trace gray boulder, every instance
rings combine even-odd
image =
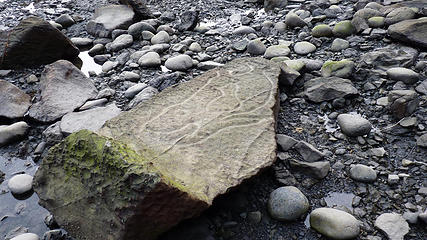
[[[282,221],[293,221],[298,219],[305,214],[308,210],[310,206],[308,200],[304,194],[297,188],[292,186],[288,186],[286,187],[281,187],[273,191],[270,195],[267,205],[268,210],[272,218]]]
[[[417,82],[420,78],[420,75],[414,71],[410,69],[401,67],[395,67],[387,70],[387,72],[386,72],[389,78],[396,81],[401,81],[407,84],[413,84]]]
[[[409,116],[416,111],[418,106],[420,102],[418,95],[415,91],[411,90],[394,90],[389,92],[388,98],[389,106],[390,110],[394,117],[398,118],[396,119],[401,119]]]
[[[304,141],[301,141],[294,145],[294,147],[297,151],[303,158],[305,161],[310,162],[315,162],[323,158],[324,156],[324,154],[318,150],[312,145]]]
[[[417,140],[417,146],[427,148],[427,134],[424,134],[420,136]]]
[[[387,25],[391,25],[402,21],[411,19],[415,18],[416,14],[411,8],[407,7],[401,7],[393,10],[385,16],[385,24]]]
[[[119,36],[112,42],[107,44],[106,47],[108,51],[110,51],[114,52],[119,51],[132,45],[133,43],[133,39],[132,35],[128,34],[123,34]]]
[[[149,52],[139,58],[138,62],[139,66],[146,68],[155,67],[159,67],[161,64],[161,60],[160,55],[156,52]]]
[[[301,172],[303,173],[313,177],[317,179],[322,179],[326,177],[330,169],[330,164],[328,161],[308,162],[304,162],[293,159],[292,159],[288,161],[293,172],[294,171]]]
[[[84,74],[71,63],[64,60],[61,60],[46,66],[40,79],[41,91],[41,100],[30,107],[29,114],[30,117],[38,121],[45,122],[51,122],[60,118],[67,113],[72,111],[82,106],[87,100],[95,98],[97,94],[97,90],[91,80],[87,78]]]
[[[299,142],[299,141],[289,136],[282,134],[277,134],[276,136],[278,145],[282,151],[287,151],[293,147],[293,146]]]
[[[10,118],[11,119],[18,118],[22,118],[27,111],[31,104],[31,97],[14,85],[4,80],[0,80],[0,106],[1,104],[0,113],[0,117]]]
[[[173,71],[186,71],[191,68],[193,67],[193,62],[192,58],[188,55],[184,54],[168,58],[165,63],[165,67]]]
[[[78,49],[62,32],[55,28],[49,23],[38,17],[28,17],[20,22],[17,26],[10,31],[0,31],[0,69],[13,69],[25,67],[38,66],[42,64],[48,64],[61,59],[73,61],[78,57],[79,53]]]
[[[120,2],[121,3],[128,6],[132,8],[135,13],[137,18],[140,19],[150,19],[154,18],[154,16],[150,10],[146,5],[147,0],[119,0]]]

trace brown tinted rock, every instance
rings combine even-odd
[[[16,86],[4,80],[0,80],[0,103],[1,107],[0,108],[0,117],[13,118],[22,118],[32,103],[29,101],[31,100],[30,96],[26,94]]]
[[[42,122],[51,122],[60,118],[67,113],[72,111],[80,107],[88,100],[96,97],[97,91],[93,83],[78,69],[70,62],[64,60],[60,60],[52,64],[46,66],[43,72],[40,80],[41,88],[41,100],[38,102],[32,105],[29,111],[29,116],[32,118]]]
[[[21,67],[35,66],[43,64],[48,64],[60,59],[73,60],[77,58],[79,51],[73,44],[64,34],[49,23],[38,17],[28,17],[20,22],[19,25],[9,32],[0,32],[0,69],[15,69]]]

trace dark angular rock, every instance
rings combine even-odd
[[[178,30],[182,32],[185,31],[190,31],[194,29],[196,27],[199,20],[199,13],[198,11],[194,11],[190,10],[185,12],[180,16],[181,20],[180,24],[177,27]]]
[[[146,5],[146,1],[144,0],[120,0],[120,3],[130,6],[134,11],[138,19],[149,19],[154,18],[154,16],[150,10]]]
[[[305,83],[305,96],[310,100],[314,102],[319,102],[333,100],[339,98],[350,96],[358,94],[358,90],[355,88],[350,80],[337,77],[321,77],[312,79]]]
[[[414,46],[415,47],[419,47],[427,49],[427,17],[423,18],[403,21],[389,26],[388,30],[388,34],[394,39]]]
[[[14,69],[23,67],[34,66],[51,63],[57,60],[63,59],[73,61],[79,56],[79,50],[73,44],[64,34],[49,23],[38,17],[30,17],[21,21],[15,28],[8,32],[0,32],[0,69]]]

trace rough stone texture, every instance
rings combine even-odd
[[[371,130],[372,126],[370,122],[366,119],[362,117],[357,115],[347,114],[340,114],[337,119],[340,127],[342,131],[345,135],[354,137],[361,136],[368,134]]]
[[[1,104],[0,111],[0,117],[13,118],[22,118],[28,109],[31,105],[30,99],[31,100],[30,96],[26,94],[16,86],[4,80],[0,80],[0,106]]]
[[[61,122],[60,126],[62,133],[69,134],[85,129],[93,131],[96,131],[100,129],[106,121],[111,119],[115,117],[120,114],[121,110],[114,104],[111,104],[105,107],[98,107],[84,111],[80,112],[75,112],[69,113],[63,116]]]
[[[414,48],[397,45],[392,44],[386,47],[375,50],[362,55],[362,60],[358,67],[360,68],[367,67],[371,67],[386,70],[393,66],[398,67],[409,67],[413,66],[418,55],[418,51]]]
[[[318,150],[312,145],[304,141],[301,141],[294,145],[294,147],[303,158],[305,161],[310,162],[315,162],[323,158],[324,156],[325,155]]]
[[[135,14],[131,8],[127,6],[121,5],[109,5],[96,9],[92,20],[89,21],[86,28],[88,33],[94,36],[101,37],[111,37],[112,30],[119,29],[127,29],[134,22]]]
[[[399,214],[395,213],[384,213],[379,216],[376,220],[374,226],[384,232],[387,236],[389,240],[403,240],[405,235],[409,232],[409,226],[405,219]]]
[[[375,170],[370,167],[361,164],[357,164],[353,166],[352,166],[349,172],[350,177],[354,180],[361,182],[365,182],[368,183],[373,182],[376,180],[377,176],[377,174]]]
[[[154,18],[154,16],[151,12],[146,5],[146,0],[120,0],[120,3],[130,6],[134,11],[138,19],[149,19]]]
[[[305,83],[305,96],[310,100],[314,102],[319,102],[333,100],[333,99],[356,95],[360,92],[355,88],[350,80],[337,77],[320,77],[312,79]]]
[[[351,76],[355,67],[355,63],[354,62],[350,60],[344,59],[345,60],[337,61],[326,61],[323,65],[321,71],[322,76],[325,77],[329,77],[334,76],[343,78],[347,78]]]
[[[172,181],[152,167],[149,159],[139,155],[128,146],[114,140],[99,136],[86,130],[71,135],[59,144],[52,148],[34,176],[34,188],[40,198],[40,204],[51,211],[59,225],[65,228],[74,238],[84,240],[119,239],[155,239],[157,235],[169,228],[183,218],[190,217],[207,207],[206,203],[183,191],[180,184]],[[160,209],[168,214],[159,214]]]
[[[153,239],[180,221],[198,214],[209,206],[215,197],[226,192],[273,163],[276,157],[275,126],[277,112],[278,82],[280,67],[267,60],[258,58],[237,59],[221,67],[210,71],[192,80],[167,89],[145,102],[107,122],[98,133],[114,139],[108,139],[84,130],[70,136],[50,151],[35,176],[35,189],[41,200],[41,204],[53,213],[58,223],[78,239],[102,240],[107,239]]]
[[[328,173],[330,169],[330,163],[327,161],[322,161],[310,163],[308,162],[304,162],[293,159],[289,160],[289,161],[292,171],[297,171],[311,176],[317,179],[322,179],[327,176]]]
[[[427,17],[423,18],[403,21],[389,26],[388,30],[388,34],[393,38],[404,43],[408,43],[416,47],[421,47],[427,50]]]
[[[306,213],[310,207],[309,202],[305,195],[297,188],[292,186],[288,186],[286,187],[281,187],[275,190],[271,193],[269,198],[267,207],[270,214],[273,218],[282,221],[291,221],[296,220]]]
[[[389,106],[390,110],[394,117],[398,118],[396,119],[401,119],[405,117],[409,116],[414,112],[415,112],[418,107],[420,100],[417,93],[415,91],[411,90],[394,90],[389,92],[388,98]]]
[[[420,136],[417,140],[417,146],[427,148],[427,134],[424,134]]]
[[[60,31],[47,22],[40,18],[36,17],[28,17],[20,22],[19,25],[9,32],[0,32],[0,69],[14,69],[22,67],[37,66],[43,64],[48,64],[60,59],[72,60],[76,59],[79,54],[78,48],[74,46],[72,42]]]
[[[298,143],[298,140],[295,139],[289,136],[282,134],[278,134],[276,135],[277,141],[277,143],[281,150],[286,151],[287,151],[293,147],[294,145]]]
[[[40,80],[41,88],[41,100],[38,102],[32,105],[29,111],[29,116],[32,118],[42,122],[50,122],[60,118],[67,113],[72,111],[82,106],[88,99],[95,98],[97,94],[97,91],[93,83],[78,69],[70,62],[64,60],[60,60],[52,64],[46,66],[43,72]]]
[[[352,239],[356,238],[359,234],[360,230],[360,223],[355,217],[348,213],[343,211],[331,208],[318,208],[311,212],[310,217],[310,223],[311,227],[325,236],[330,238],[339,240],[342,239]]]

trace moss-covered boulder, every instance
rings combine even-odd
[[[311,31],[313,37],[332,37],[333,35],[332,28],[326,24],[320,24],[316,26],[312,29],[312,33]]]
[[[74,237],[79,240],[86,239],[90,240],[103,239],[155,239],[158,235],[177,223],[181,220],[198,214],[207,207],[207,204],[188,193],[178,184],[171,181],[154,168],[149,160],[141,156],[128,146],[115,140],[100,136],[87,130],[83,130],[69,136],[59,144],[52,148],[37,172],[34,179],[34,188],[40,198],[40,204],[51,211],[59,225],[66,229]]]
[[[214,199],[272,164],[276,157],[275,129],[277,112],[278,81],[281,70],[277,63],[261,58],[245,58],[233,61],[221,67],[210,71],[192,80],[166,89],[153,98],[107,122],[97,134],[86,131],[82,131],[72,134],[52,149],[41,165],[35,177],[34,189],[38,193],[42,205],[52,212],[59,224],[80,240],[153,239],[182,220],[199,214],[211,204]]]
[[[351,35],[355,32],[355,28],[352,23],[351,21],[347,20],[339,22],[334,26],[333,31],[334,36],[339,37],[346,37]]]
[[[353,61],[346,59],[339,61],[326,61],[323,65],[321,69],[321,73],[323,77],[329,77],[334,76],[344,78],[349,78],[352,74],[355,67],[355,63]]]

